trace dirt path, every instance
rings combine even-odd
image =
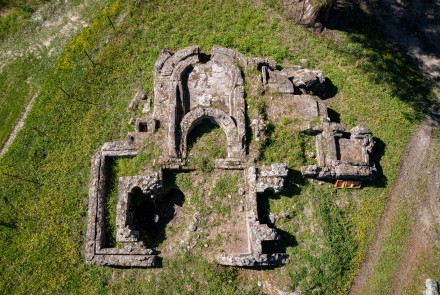
[[[439,129],[438,116],[430,114],[414,133],[402,160],[398,176],[391,191],[389,198],[363,265],[359,274],[354,280],[350,294],[362,294],[363,289],[367,284],[379,260],[385,237],[392,229],[392,224],[398,208],[404,206],[410,206],[414,215],[410,217],[412,221],[409,238],[405,241],[405,250],[401,253],[397,268],[390,282],[391,294],[403,294],[404,290],[415,279],[427,279],[425,278],[417,278],[417,269],[421,263],[429,261],[433,252],[439,245],[434,229],[440,229],[440,175],[437,156],[440,145],[438,141],[433,139],[433,130]],[[421,70],[425,73],[428,80],[438,81],[440,77],[440,60],[437,49],[429,45],[439,41],[440,21],[431,22],[430,14],[440,8],[440,1],[433,1],[428,4],[419,1],[393,0],[385,0],[392,10],[387,10],[387,14],[371,10],[376,15],[391,39],[400,44],[420,63]],[[412,29],[420,34],[413,33],[401,26],[405,21],[416,24]],[[422,289],[425,283],[421,280],[420,284]],[[389,11],[394,11],[390,16]]]
[[[399,272],[395,274],[391,283],[393,294],[403,294],[406,287],[408,287],[410,282],[415,280],[420,282],[420,287],[423,287],[423,280],[427,278],[417,278],[417,269],[419,264],[427,262],[431,260],[431,256],[439,246],[439,242],[437,239],[436,229],[439,229],[440,221],[440,173],[438,166],[437,152],[440,145],[438,141],[432,140],[426,155],[423,167],[423,172],[419,177],[423,184],[423,188],[420,192],[421,195],[414,199],[416,206],[415,218],[411,233],[408,239],[405,251],[402,254],[397,268]],[[438,125],[434,124],[431,128],[438,128]]]
[[[429,171],[425,169],[426,158],[429,153],[429,149],[431,142],[433,123],[427,120],[417,129],[407,147],[400,169],[399,174],[393,187],[382,217],[377,227],[378,229],[374,237],[373,243],[370,247],[365,261],[359,274],[354,281],[350,294],[361,294],[362,289],[365,285],[372,274],[375,266],[379,260],[380,254],[380,250],[382,249],[384,240],[389,231],[393,221],[396,216],[397,208],[415,196],[422,197],[419,193],[421,188],[416,185],[428,177]],[[426,239],[423,237],[415,237],[419,242]],[[407,255],[408,259],[412,259],[415,255]],[[407,249],[407,251],[412,252],[412,249]]]
[[[8,150],[11,144],[12,144],[16,137],[18,133],[24,125],[24,123],[38,95],[38,90],[33,96],[26,106],[24,111],[21,115],[19,119],[16,124],[15,124],[13,129],[9,135],[5,143],[2,147],[0,151],[0,158],[4,157],[3,156]]]

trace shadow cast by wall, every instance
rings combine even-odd
[[[162,196],[155,198],[148,198],[148,196],[138,194],[138,200],[133,195],[133,212],[134,210],[133,227],[138,230],[139,230],[140,238],[148,248],[157,248],[166,238],[166,233],[165,235],[167,225],[174,219],[177,214],[179,209],[183,206],[185,199],[184,194],[178,189],[171,189],[169,192]]]
[[[307,184],[307,182],[306,178],[302,175],[300,171],[292,169],[288,169],[288,173],[286,179],[285,177],[284,185],[282,191],[278,194],[272,196],[272,198],[279,198],[280,195],[283,195],[288,197],[292,197],[301,193],[301,186],[303,186]]]
[[[341,123],[341,117],[340,113],[339,113],[334,110],[330,108],[327,108],[328,116],[331,122],[337,123]]]
[[[381,188],[387,187],[386,186],[388,181],[387,177],[383,174],[383,170],[381,164],[381,160],[385,153],[386,148],[386,144],[379,138],[375,137],[373,137],[373,139],[375,143],[372,154],[372,159],[374,162],[377,170],[376,179],[373,181],[366,184],[366,186]]]
[[[338,92],[338,86],[334,85],[331,79],[332,78],[326,77],[323,85],[312,86],[311,90],[312,94],[316,95],[317,96],[322,100],[326,100],[335,97]]]
[[[295,236],[288,232],[276,227],[277,220],[286,219],[291,219],[290,215],[284,212],[277,215],[271,213],[270,208],[270,199],[279,199],[280,195],[267,190],[263,193],[257,194],[257,210],[259,222],[275,229],[280,238],[279,240],[262,241],[263,254],[278,253],[286,253],[288,247],[297,247],[298,243]],[[288,176],[285,182],[285,189],[282,194],[286,193],[289,197],[300,193],[296,180],[300,180],[303,185],[305,180],[302,176],[298,178],[298,171],[290,170]],[[282,262],[278,265],[266,266],[258,266],[253,268],[260,269],[273,269],[282,266]]]

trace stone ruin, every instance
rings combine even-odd
[[[330,122],[324,124],[319,128],[315,128],[315,132],[319,133],[316,137],[316,157],[318,164],[300,167],[303,175],[319,179],[324,179],[329,178],[336,179],[373,180],[377,172],[374,162],[371,157],[374,143],[370,129],[364,126],[357,126],[353,128],[348,132],[339,124]]]
[[[312,87],[323,84],[325,79],[322,72],[295,67],[291,70],[277,70],[274,62],[259,58],[248,58],[234,50],[215,46],[209,54],[202,53],[198,46],[192,46],[175,52],[163,50],[154,66],[154,103],[152,113],[147,102],[143,109],[144,117],[132,120],[136,130],[129,133],[125,140],[105,143],[92,158],[86,251],[86,262],[91,264],[133,267],[154,267],[157,262],[157,251],[147,248],[139,238],[139,232],[131,210],[134,194],[141,192],[142,197],[154,201],[157,196],[163,194],[163,176],[165,171],[183,171],[192,169],[187,160],[188,152],[187,143],[189,133],[207,119],[220,127],[226,133],[227,155],[224,159],[215,159],[215,169],[230,169],[243,171],[246,186],[238,192],[245,199],[243,211],[245,218],[244,228],[248,241],[246,249],[238,253],[221,253],[216,258],[219,264],[234,266],[276,265],[282,263],[285,258],[285,253],[264,253],[262,243],[280,239],[275,229],[260,221],[257,212],[257,195],[266,191],[278,193],[282,190],[289,168],[284,164],[274,164],[257,168],[248,148],[246,138],[246,108],[243,69],[260,70],[262,92],[267,91],[277,94],[283,105],[275,111],[275,116],[287,111],[289,116],[301,118],[300,129],[304,132],[320,133],[317,137],[317,155],[318,165],[303,167],[303,173],[307,176],[320,178],[329,177],[343,177],[372,178],[375,170],[369,158],[374,142],[369,138],[370,131],[364,127],[355,127],[347,139],[345,130],[339,125],[329,122],[325,105],[315,96],[300,93]],[[154,138],[162,143],[161,155],[155,161],[156,165],[141,175],[120,177],[116,213],[116,237],[119,247],[106,248],[105,215],[106,186],[109,179],[109,167],[111,159],[137,156],[148,138]],[[252,121],[256,141],[264,134],[265,122],[261,117]],[[135,103],[141,100],[138,92],[128,109],[133,109]]]

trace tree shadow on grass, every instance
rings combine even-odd
[[[0,222],[0,227],[4,227],[12,229],[16,229],[17,227],[16,223],[14,222]]]
[[[437,1],[416,1],[406,0],[396,1],[378,0],[374,1],[344,0],[339,0],[332,8],[330,17],[327,23],[327,27],[333,29],[337,29],[352,33],[375,34],[397,43],[402,43],[415,45],[419,46],[421,50],[440,58],[440,21],[436,16],[437,12],[440,8],[440,3]],[[389,24],[397,26],[396,28],[389,27],[386,33],[382,23],[384,19]],[[397,5],[399,1],[402,5]]]
[[[386,84],[391,86],[392,94],[411,106],[417,113],[413,115],[409,115],[408,120],[416,122],[422,120],[428,112],[435,99],[435,95],[430,91],[433,85],[433,81],[423,75],[421,70],[422,65],[404,51],[401,46],[389,40],[384,32],[374,13],[367,13],[361,7],[358,1],[338,1],[338,5],[333,8],[327,27],[333,30],[347,31],[349,40],[360,45],[360,46],[341,47],[337,49],[351,61],[355,63],[359,60],[363,61],[356,66],[361,68],[369,78],[379,84]]]

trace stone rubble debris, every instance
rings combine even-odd
[[[144,99],[145,95],[144,91],[142,90],[138,90],[133,98],[130,103],[127,109],[127,113],[129,113],[133,111],[139,106],[140,102]]]
[[[300,89],[309,89],[316,85],[323,85],[325,82],[325,76],[323,72],[318,70],[314,70],[306,69],[298,66],[294,69],[290,70],[272,70],[269,68],[262,67],[262,80],[263,84],[267,84],[270,90],[273,92],[284,94],[295,94],[295,88]]]

